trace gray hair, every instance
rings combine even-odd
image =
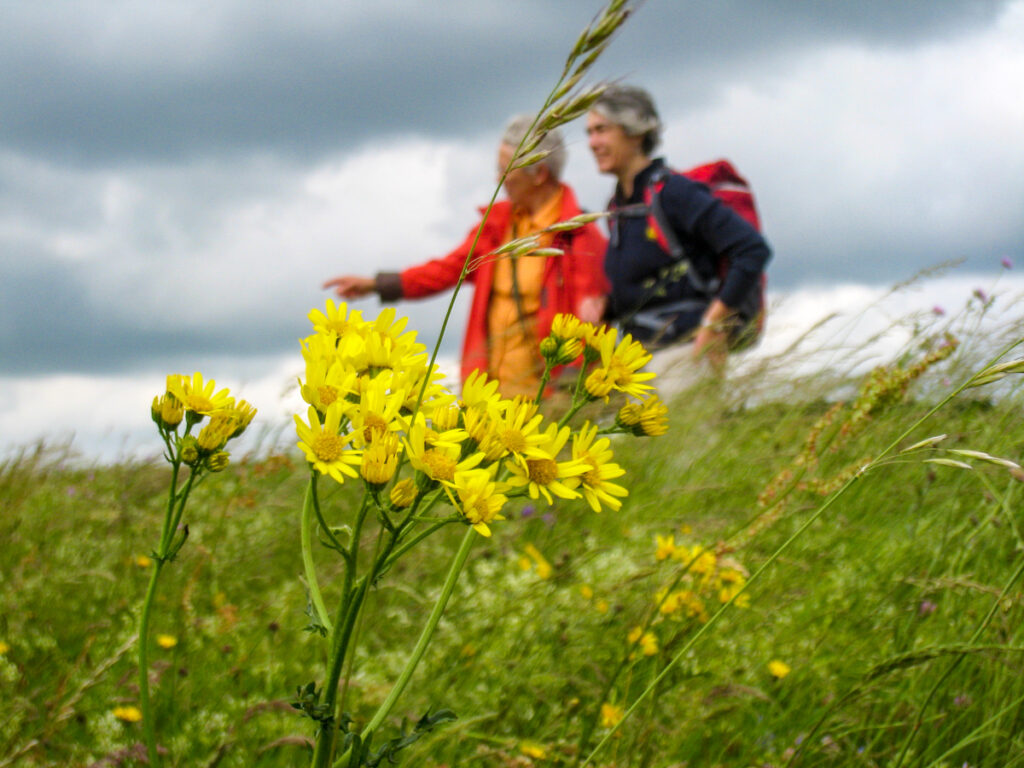
[[[547,152],[547,156],[536,164],[548,167],[553,179],[559,180],[565,165],[567,154],[561,133],[556,127],[547,131],[538,145],[533,151]],[[502,143],[516,148],[522,142],[534,121],[535,115],[521,114],[512,118],[506,126],[502,138]],[[532,166],[527,166],[525,170],[532,172]]]
[[[605,89],[591,109],[608,120],[620,126],[628,136],[635,137],[639,136],[643,137],[641,149],[645,155],[650,155],[660,145],[662,125],[652,98],[646,90],[635,86],[611,85]]]

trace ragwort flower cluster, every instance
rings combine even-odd
[[[464,521],[486,537],[493,522],[503,520],[501,510],[510,497],[523,496],[552,503],[557,499],[582,499],[596,512],[619,509],[628,490],[614,481],[626,473],[614,460],[608,434],[661,435],[667,430],[667,410],[648,383],[654,374],[641,370],[651,356],[628,335],[619,340],[615,329],[597,328],[568,315],[559,315],[540,349],[547,363],[545,386],[556,368],[580,362],[576,392],[567,413],[557,423],[540,414],[537,403],[520,397],[506,400],[498,394],[498,383],[479,371],[469,376],[458,397],[442,384],[443,375],[429,365],[427,352],[391,307],[371,321],[358,312],[328,300],[325,311],[313,310],[309,316],[315,333],[302,341],[306,370],[299,389],[308,407],[305,417],[295,415],[299,447],[314,472],[338,482],[361,481],[389,525],[403,525],[403,510],[446,500]],[[575,433],[566,423],[582,406],[599,398],[607,402],[614,392],[629,397],[614,424],[604,430],[587,421]]]
[[[151,416],[167,446],[169,453],[168,460],[189,466],[194,472],[205,470],[216,472],[225,469],[230,457],[224,449],[229,441],[241,435],[250,424],[257,410],[245,400],[235,400],[226,388],[217,390],[214,380],[205,381],[201,373],[197,372],[190,377],[178,374],[167,375],[165,394],[154,397],[151,407]],[[198,434],[192,435],[193,429],[201,425]],[[178,430],[183,422],[185,426],[183,433]]]

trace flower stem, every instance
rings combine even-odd
[[[314,478],[311,477],[305,495],[301,521],[301,549],[304,572],[311,601],[319,621],[326,629],[329,634],[332,630],[332,625],[321,592],[316,574],[312,551],[312,531],[314,511]]]
[[[149,685],[148,639],[151,610],[163,561],[157,558],[154,564],[143,606],[139,627],[138,652],[139,691],[144,735],[149,765],[155,767],[159,766],[159,755],[157,750],[155,729],[150,698]]]
[[[470,526],[467,530],[459,549],[453,559],[445,582],[426,624],[406,665],[385,701],[381,705],[371,720],[361,731],[364,743],[389,714],[408,683],[427,648],[450,598],[477,534]]]

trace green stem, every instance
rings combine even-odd
[[[150,697],[148,671],[149,667],[148,654],[148,642],[151,610],[156,591],[158,578],[164,562],[156,558],[144,601],[139,627],[138,654],[139,691],[144,735],[148,757],[149,765],[157,768],[160,764]]]
[[[470,526],[467,530],[459,549],[453,559],[446,580],[418,641],[406,665],[385,701],[381,705],[371,720],[361,731],[364,741],[375,731],[389,714],[408,683],[427,648],[450,598],[477,534]]]
[[[304,571],[310,597],[320,623],[325,627],[328,633],[332,633],[332,625],[321,592],[316,574],[312,551],[312,532],[314,512],[314,487],[315,479],[311,476],[305,495],[301,521],[301,548]]]
[[[340,604],[335,627],[339,630],[332,638],[331,665],[324,688],[325,699],[324,705],[327,710],[333,714],[338,698],[338,689],[341,672],[354,626],[366,593],[368,582],[361,579],[354,591],[346,596]],[[326,768],[331,765],[336,744],[338,727],[334,714],[326,722],[320,725],[313,762],[314,768]]]

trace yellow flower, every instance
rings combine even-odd
[[[152,561],[150,557],[144,555],[140,555],[135,558],[135,563],[138,567],[143,568],[147,568],[152,565]]]
[[[4,655],[9,652],[10,646],[6,642],[0,641],[0,655]]]
[[[411,465],[430,480],[448,483],[453,483],[457,472],[473,469],[483,461],[485,455],[477,452],[461,459],[461,448],[458,444],[438,443],[431,446],[430,439],[437,434],[426,426],[425,418],[419,413],[405,439],[405,444]]]
[[[486,469],[469,469],[455,472],[452,485],[458,500],[454,498],[451,490],[445,489],[454,506],[460,510],[470,524],[477,532],[486,537],[490,535],[489,522],[506,519],[499,513],[508,498],[501,491],[504,485],[494,482],[492,470]]]
[[[656,560],[661,561],[673,556],[676,550],[674,535],[664,536],[656,534],[656,549],[655,556]]]
[[[558,428],[557,424],[550,424],[544,435],[544,442],[529,450],[524,467],[518,462],[510,460],[505,463],[512,475],[508,483],[513,487],[527,487],[530,497],[537,500],[542,494],[549,504],[553,502],[552,494],[565,499],[578,499],[581,495],[571,487],[579,484],[578,477],[588,470],[588,465],[577,459],[558,462],[557,457],[569,438],[570,432],[569,427]]]
[[[586,584],[580,585],[580,592],[582,596],[585,600],[589,600],[593,598],[594,594],[593,588]]]
[[[612,728],[620,723],[624,715],[624,709],[619,706],[606,702],[601,704],[600,717],[600,723],[602,728]]]
[[[234,401],[229,394],[229,390],[225,388],[215,392],[216,386],[214,380],[204,381],[201,373],[195,372],[191,379],[185,376],[174,374],[167,376],[167,392],[171,393],[182,405],[185,411],[200,416],[205,416],[217,410],[227,408],[233,405]]]
[[[338,407],[330,407],[322,424],[315,408],[310,406],[308,413],[309,422],[308,426],[296,413],[294,417],[299,441],[298,446],[314,470],[330,476],[339,483],[344,483],[344,475],[353,478],[357,477],[357,473],[353,466],[361,464],[361,458],[358,452],[345,449],[349,438],[338,434],[342,410]]]
[[[312,324],[315,331],[329,336],[342,337],[351,332],[360,332],[367,324],[362,318],[361,312],[357,311],[348,314],[347,304],[343,302],[336,306],[333,300],[328,299],[326,303],[326,314],[316,309],[310,311],[308,318]]]
[[[241,422],[241,415],[233,409],[221,409],[211,413],[207,422],[203,427],[197,437],[197,446],[206,453],[211,453],[220,449],[233,437]]]
[[[536,563],[537,569],[537,576],[543,580],[548,580],[552,574],[552,568],[550,564],[533,544],[527,544],[525,547],[526,554]]]
[[[780,680],[788,675],[791,670],[790,666],[779,660],[776,659],[769,662],[767,666],[770,675],[776,679]]]
[[[614,334],[607,334],[601,339],[600,352],[600,366],[595,372],[601,371],[606,382],[614,389],[639,399],[653,387],[644,383],[654,378],[655,374],[651,372],[643,372],[639,370],[650,361],[651,356],[638,341],[634,341],[628,333],[616,346]]]
[[[546,439],[539,429],[544,417],[537,413],[536,403],[517,396],[514,400],[502,401],[503,411],[492,417],[491,431],[498,444],[504,449],[501,456],[511,455],[522,463],[523,457],[530,454],[530,449],[544,443]]]
[[[657,637],[650,631],[644,632],[642,628],[638,626],[633,628],[629,634],[628,641],[631,644],[639,643],[644,656],[652,656],[658,653],[658,644]]]
[[[668,430],[668,408],[657,394],[652,394],[641,400],[639,405],[638,422],[633,428],[633,432],[639,436],[659,436],[665,434]]]
[[[407,421],[399,416],[405,397],[405,391],[388,391],[386,377],[381,376],[370,381],[360,394],[359,403],[347,412],[351,422],[352,443],[355,447],[360,448],[389,432],[398,432],[407,426]]]
[[[172,649],[178,644],[178,640],[173,636],[165,634],[157,635],[156,641],[159,646],[164,649]]]
[[[142,714],[141,710],[134,706],[117,706],[112,711],[113,715],[118,719],[124,722],[133,723],[138,722],[142,720]]]
[[[608,613],[610,607],[606,599],[599,599],[595,606],[598,613],[603,615]]]
[[[525,755],[531,758],[538,759],[546,759],[547,753],[543,746],[533,742],[525,741],[520,743],[520,751]]]
[[[601,512],[601,503],[613,510],[619,510],[623,504],[617,497],[625,497],[628,493],[627,489],[617,484],[609,482],[610,479],[622,476],[626,473],[620,466],[610,461],[613,456],[608,438],[603,438],[594,442],[597,434],[597,427],[586,422],[574,437],[572,451],[573,458],[584,462],[588,468],[580,477],[580,490],[594,512]]]
[[[463,384],[459,404],[464,410],[479,408],[487,409],[491,405],[497,404],[501,400],[498,390],[499,382],[495,380],[488,380],[487,374],[475,369],[467,378]]]

